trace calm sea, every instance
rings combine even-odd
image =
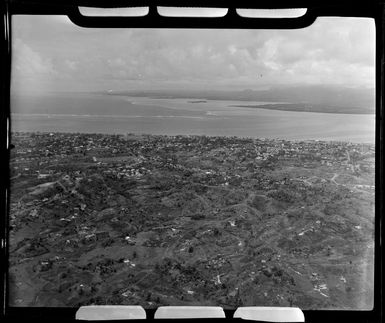
[[[101,133],[138,133],[175,135],[180,134],[209,135],[274,138],[294,140],[307,140],[311,139],[374,143],[375,133],[375,115],[366,115],[338,114],[278,111],[256,108],[239,108],[232,105],[245,104],[245,101],[211,100],[204,102],[199,102],[195,99],[166,99],[139,97],[116,96],[104,94],[81,93],[75,94],[60,94],[54,93],[43,96],[13,96],[11,102],[11,131],[72,132]],[[259,105],[267,102],[255,102],[247,101],[247,105]]]

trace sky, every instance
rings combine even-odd
[[[186,89],[224,90],[263,89],[279,86],[321,85],[374,88],[375,74],[375,27],[373,19],[330,17],[317,19],[309,28],[293,30],[188,30],[164,29],[89,29],[76,26],[66,16],[12,16],[12,91],[21,92],[125,90]]]

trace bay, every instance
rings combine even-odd
[[[11,131],[34,132],[72,132],[95,133],[114,133],[118,134],[133,133],[139,133],[169,135],[193,135],[232,136],[262,138],[277,138],[291,140],[327,140],[369,143],[374,143],[375,135],[375,115],[300,112],[292,111],[283,111],[254,108],[234,107],[234,105],[244,105],[245,101],[216,100],[176,99],[170,98],[166,99],[141,97],[120,96],[96,93],[57,94],[52,93],[45,96],[23,96],[13,97],[11,101]],[[248,101],[246,105],[262,105],[268,102],[260,102]]]

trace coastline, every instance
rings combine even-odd
[[[192,139],[196,138],[219,139],[224,139],[233,140],[231,139],[259,142],[257,141],[266,142],[278,142],[301,143],[320,143],[331,144],[354,145],[362,145],[369,146],[374,148],[375,143],[369,142],[357,142],[341,140],[331,140],[309,139],[288,139],[276,137],[277,138],[262,137],[223,135],[188,134],[179,134],[175,135],[144,133],[114,133],[92,132],[72,132],[50,131],[11,131],[11,136],[14,135],[63,135],[67,136],[72,135],[106,136],[130,137],[138,139],[143,138],[161,138],[170,139],[183,138]]]
[[[230,107],[236,107],[257,109],[261,109],[285,111],[298,112],[321,113],[337,114],[358,115],[375,115],[374,112],[365,111],[368,109],[358,108],[334,107],[330,107],[318,105],[296,104],[286,103],[284,104],[274,104],[252,105],[230,105]]]

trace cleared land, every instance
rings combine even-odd
[[[298,306],[304,309],[366,309],[371,307],[373,296],[374,146],[332,142],[245,139],[230,137],[75,134],[47,133],[14,133],[12,139],[14,146],[11,157],[10,254],[10,300],[12,306],[75,306],[89,304],[139,304],[149,309],[163,305],[218,305],[228,308],[250,305]]]

